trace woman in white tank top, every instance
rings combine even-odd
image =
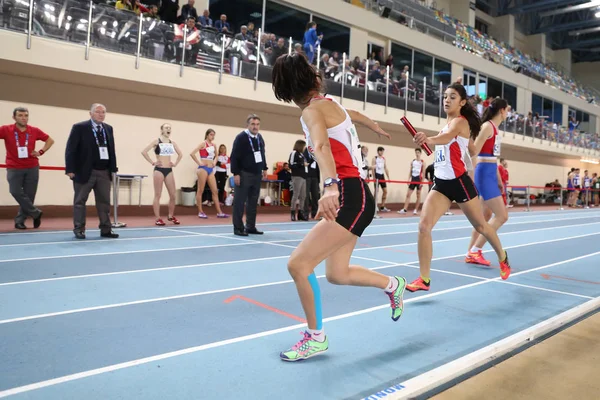
[[[312,357],[328,350],[328,339],[323,330],[319,283],[313,271],[322,261],[326,260],[326,277],[330,282],[340,285],[375,287],[382,290],[391,306],[391,316],[394,321],[399,319],[403,310],[402,298],[406,282],[404,278],[387,276],[356,265],[349,266],[350,259],[358,238],[368,226],[374,217],[375,201],[366,182],[360,177],[363,166],[360,142],[354,124],[358,123],[370,129],[382,137],[391,137],[367,117],[357,112],[345,109],[334,98],[320,96],[321,78],[317,69],[309,64],[305,56],[301,54],[279,56],[273,67],[273,90],[277,99],[288,103],[293,102],[302,110],[301,121],[308,149],[317,161],[324,179],[324,193],[318,202],[319,206],[316,219],[320,216],[324,218],[312,228],[288,259],[288,269],[294,280],[306,317],[308,328],[303,334],[303,338],[294,346],[282,352],[279,357],[285,361],[296,361]],[[290,295],[295,295],[295,291],[290,291]]]
[[[160,218],[160,199],[164,182],[169,195],[168,216],[168,221],[179,225],[178,219],[174,216],[176,196],[176,187],[172,168],[176,167],[182,158],[182,154],[176,143],[170,140],[171,131],[172,129],[170,124],[166,123],[161,126],[161,134],[158,140],[156,139],[152,140],[142,152],[145,159],[155,167],[153,174],[154,191],[153,208],[155,219],[155,224],[159,226],[164,226],[165,222]],[[154,161],[148,156],[148,152],[153,148],[156,155],[156,161]],[[171,156],[177,154],[177,158],[175,162],[171,162]]]
[[[434,184],[423,206],[419,227],[418,249],[421,276],[406,287],[408,291],[430,290],[430,270],[432,254],[432,242],[431,231],[439,219],[446,212],[453,201],[457,203],[475,229],[488,240],[496,252],[500,265],[502,279],[507,279],[510,274],[510,267],[507,255],[494,228],[486,222],[474,183],[468,173],[464,159],[467,151],[474,155],[473,139],[478,136],[481,126],[481,121],[477,112],[468,101],[466,91],[462,85],[456,83],[448,86],[444,94],[444,108],[448,117],[448,123],[436,137],[427,137],[425,133],[419,131],[413,140],[420,146],[427,143],[430,147],[435,146]]]

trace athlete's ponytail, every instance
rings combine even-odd
[[[470,134],[471,138],[476,139],[480,131],[482,123],[478,112],[474,106],[470,103],[464,86],[458,83],[454,83],[448,86],[449,89],[454,89],[460,96],[462,100],[466,100],[465,104],[460,110],[460,114],[465,117],[468,122],[470,129]]]
[[[495,98],[491,103],[489,107],[485,109],[482,118],[482,123],[486,122],[492,119],[497,116],[500,112],[508,107],[508,102],[501,98]]]

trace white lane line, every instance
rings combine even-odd
[[[0,325],[5,324],[24,321],[58,316],[107,309],[171,300],[193,297],[239,290],[243,290],[266,286],[288,283],[293,282],[286,280],[284,281],[274,282],[262,284],[251,285],[234,288],[230,288],[179,295],[169,296],[119,303],[76,309],[67,310],[56,312],[40,314],[22,317],[0,320]],[[373,261],[380,261],[389,264],[378,267],[378,269],[390,268],[397,266],[407,266],[412,267],[412,264],[418,263],[418,261],[403,263],[392,263],[380,260],[369,259]],[[571,239],[577,237],[568,237],[570,238],[555,239],[548,241],[535,242],[528,244],[522,244],[505,248],[521,247],[535,245],[548,242],[552,242]],[[489,280],[488,278],[484,278],[457,273],[451,271],[437,270],[439,272],[479,279]],[[431,262],[463,256],[463,253],[458,255],[446,256],[433,258]],[[537,269],[533,269],[511,274],[514,276],[532,271]]]
[[[305,327],[305,324],[298,324],[290,326],[238,337],[197,346],[120,363],[47,380],[2,391],[0,391],[0,398],[31,391],[55,385],[115,371],[161,360],[224,346],[273,335]],[[484,280],[434,293],[432,293],[405,300],[404,304],[416,302],[431,298],[500,280],[500,276],[492,279]],[[324,322],[329,322],[348,318],[388,308],[390,304],[386,304],[326,318],[325,317]],[[535,269],[538,270],[564,264],[598,255],[600,252],[596,252],[546,265]],[[527,273],[532,271],[525,271],[522,273]]]
[[[550,289],[545,288],[532,285],[519,284],[519,283],[512,282],[507,280],[508,281],[497,281],[497,283],[507,284],[510,285],[537,290],[566,295],[583,298],[588,299],[594,299],[595,297],[573,293],[571,292],[562,291]]]
[[[72,244],[76,245],[85,244],[107,244],[108,240],[106,239],[82,240],[78,240],[74,238],[71,240],[48,242],[21,243],[9,244],[4,244],[0,245],[0,248],[12,247],[31,246],[55,245],[60,244]],[[135,241],[163,239],[170,239],[189,238],[195,236],[191,234],[187,234],[185,235],[159,236],[139,237],[132,238],[122,237],[118,239],[119,243],[125,241]]]

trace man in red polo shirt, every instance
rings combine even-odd
[[[13,116],[16,124],[0,126],[0,139],[4,140],[6,152],[7,178],[10,192],[20,206],[15,222],[15,229],[26,229],[24,222],[28,216],[32,217],[34,222],[34,228],[38,228],[41,223],[42,211],[33,205],[37,189],[39,177],[39,162],[38,158],[42,155],[54,144],[54,140],[45,133],[39,129],[28,125],[28,108],[19,107],[14,109]],[[38,151],[34,150],[37,140],[45,142],[44,147]]]

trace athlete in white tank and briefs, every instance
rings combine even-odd
[[[398,213],[403,214],[407,213],[408,208],[413,191],[416,189],[417,193],[416,198],[415,208],[413,212],[416,215],[418,211],[420,203],[422,184],[419,182],[423,182],[423,178],[426,167],[425,162],[421,158],[422,154],[422,150],[418,147],[415,151],[415,156],[416,158],[412,160],[410,165],[409,180],[410,182],[406,196],[405,203],[403,209],[399,210]]]
[[[334,98],[321,96],[322,78],[316,68],[301,54],[279,56],[273,68],[273,90],[277,99],[288,103],[293,102],[302,110],[301,124],[305,135],[308,149],[317,161],[324,179],[324,192],[318,203],[319,207],[316,217],[324,216],[308,233],[288,259],[288,269],[294,280],[306,317],[308,327],[300,341],[279,355],[283,361],[297,361],[321,354],[328,350],[328,338],[323,331],[320,289],[314,270],[322,261],[326,261],[326,279],[333,284],[380,288],[390,303],[391,320],[397,321],[403,313],[403,295],[406,282],[404,278],[396,276],[387,276],[357,265],[348,265],[358,239],[374,218],[375,202],[367,184],[361,176],[363,166],[360,142],[354,123],[365,126],[382,137],[390,137],[378,124],[358,112],[344,109]]]

